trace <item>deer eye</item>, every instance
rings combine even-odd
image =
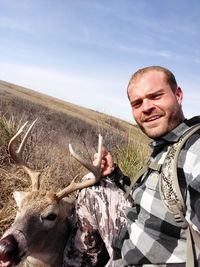
[[[45,220],[54,221],[57,217],[57,215],[53,213],[49,214],[49,215],[45,217]]]

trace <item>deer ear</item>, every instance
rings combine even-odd
[[[75,198],[71,197],[72,198],[66,197],[62,199],[62,213],[66,215],[67,213],[67,216],[70,216],[73,212],[75,205]]]
[[[12,193],[14,194],[13,195],[15,200],[18,207],[19,209],[21,206],[21,204],[24,199],[29,193],[30,192],[16,191]]]

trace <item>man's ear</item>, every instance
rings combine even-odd
[[[180,105],[182,104],[183,96],[183,92],[181,88],[181,87],[178,86],[176,89],[175,93],[177,100]]]

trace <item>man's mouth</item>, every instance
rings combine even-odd
[[[159,115],[153,115],[155,116],[148,117],[143,120],[144,123],[146,123],[158,120],[158,119],[162,117]]]

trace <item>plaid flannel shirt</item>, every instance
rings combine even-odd
[[[141,180],[135,188],[132,195],[134,200],[135,205],[127,210],[128,225],[124,235],[121,241],[122,260],[118,262],[117,266],[185,266],[186,256],[186,231],[177,226],[172,214],[168,212],[161,199],[159,189],[159,177],[156,171],[149,169],[143,176]],[[188,187],[186,200],[187,208],[186,218],[193,223],[195,229],[200,232],[200,137],[200,130],[186,142],[186,143],[179,156],[178,163],[178,171],[182,184],[186,183],[185,187]],[[150,160],[162,164],[170,145],[179,140],[180,136],[189,128],[188,124],[193,124],[200,121],[200,117],[195,117],[189,121],[186,120],[171,132],[162,138],[151,143],[153,151]],[[196,247],[197,266],[200,266],[200,253]]]

